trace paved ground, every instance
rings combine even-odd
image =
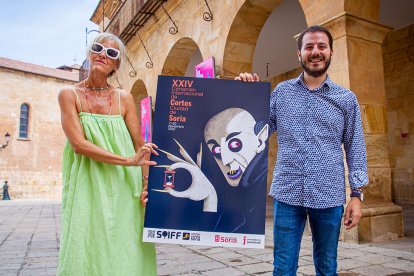
[[[60,230],[60,203],[55,201],[41,200],[32,201],[28,200],[14,200],[10,201],[0,201],[0,275],[55,275],[58,262],[58,250]],[[213,248],[194,246],[164,245],[157,245],[158,275],[223,275],[227,276],[246,275],[271,275],[272,267],[272,223],[271,214],[269,211],[266,226],[266,246],[264,250],[218,248]],[[360,245],[341,242],[339,248],[339,271],[341,275],[414,275],[414,206],[405,205],[404,210],[405,220],[410,223],[406,228],[410,237],[391,242],[376,244],[364,244]],[[301,248],[298,275],[314,275],[311,238],[305,235]]]

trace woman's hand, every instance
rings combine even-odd
[[[149,161],[149,158],[150,154],[154,154],[158,156],[159,154],[154,150],[159,147],[158,146],[152,143],[145,143],[138,151],[138,152],[127,160],[127,166],[133,166],[154,165],[158,164],[154,161]]]
[[[148,184],[147,184],[143,186],[143,190],[140,197],[141,203],[143,207],[145,207],[148,201],[148,197],[147,199],[148,194],[147,187],[148,189]]]
[[[148,193],[148,176],[146,175],[142,177],[143,184],[143,188],[141,193],[140,200],[143,207],[145,207],[148,201],[148,197],[147,199]]]
[[[154,165],[158,164],[154,161],[149,161],[149,157],[151,153],[156,154],[154,155],[159,155],[155,150],[154,148],[158,148],[159,147],[152,143],[146,143],[140,148],[136,154],[128,159],[128,166],[135,166],[150,165]],[[148,186],[147,179],[148,181],[148,176],[144,176],[142,177],[143,183],[143,189],[141,193],[140,200],[143,207],[145,207],[148,201],[148,197],[147,199],[148,193]]]

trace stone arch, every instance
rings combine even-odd
[[[133,97],[137,112],[138,118],[140,118],[140,111],[141,113],[140,106],[140,101],[144,98],[148,96],[147,90],[145,84],[142,80],[138,79],[134,84],[130,92]]]
[[[306,14],[301,1],[293,0],[246,0],[237,13],[229,30],[224,51],[223,64],[223,70],[222,74],[228,77],[233,77],[240,72],[251,72],[257,43],[260,35],[265,24],[274,11],[276,11],[281,4],[289,4],[285,1],[296,1],[296,6],[298,6],[302,14],[298,16],[304,17],[305,27],[308,21],[306,18]],[[286,25],[280,26],[280,30],[290,28],[290,24],[286,21]],[[292,34],[289,38],[293,38]],[[270,51],[268,55],[272,55]]]
[[[175,76],[184,76],[187,70],[187,68],[194,54],[199,51],[199,47],[193,39],[187,37],[183,37],[176,42],[169,52],[164,63],[161,73],[162,75]]]
[[[232,77],[239,72],[250,72],[252,69],[252,62],[257,40],[259,36],[260,32],[269,16],[283,0],[275,0],[271,1],[267,0],[246,0],[236,15],[230,28],[227,37],[223,60],[223,75],[226,76]]]

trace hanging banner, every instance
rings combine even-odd
[[[143,139],[145,143],[153,141],[152,140],[151,134],[152,124],[152,103],[151,96],[149,96],[140,101],[141,117],[141,122],[140,120],[141,126],[141,134]]]
[[[264,248],[265,234],[265,216],[268,155],[269,105],[270,83],[244,83],[240,81],[179,77],[159,76],[158,80],[156,108],[154,123],[153,142],[159,146],[159,156],[152,155],[151,159],[159,164],[150,168],[148,204],[146,208],[143,241],[165,243],[254,248]]]
[[[199,64],[195,66],[194,71],[195,69],[195,77],[202,78],[215,78],[215,62],[214,57],[211,57],[207,59]]]

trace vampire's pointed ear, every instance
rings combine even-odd
[[[268,139],[268,135],[269,125],[267,124],[263,126],[263,127],[256,136],[258,139],[260,143],[256,150],[257,153],[259,153],[265,149],[266,145],[265,141]]]

